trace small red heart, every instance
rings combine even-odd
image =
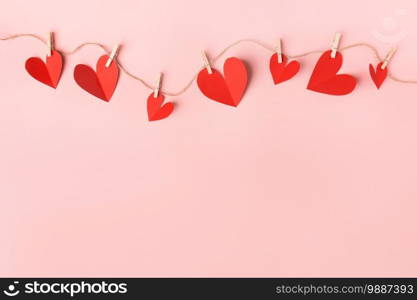
[[[32,57],[27,60],[25,64],[25,68],[30,75],[37,80],[53,88],[56,88],[59,82],[60,77],[62,72],[63,60],[61,55],[57,50],[52,50],[51,56],[46,56],[46,63],[41,60],[40,58],[36,57]]]
[[[300,65],[298,61],[291,61],[288,65],[286,56],[282,54],[282,63],[278,63],[278,54],[276,53],[271,56],[270,61],[270,71],[272,75],[273,79],[275,85],[290,79],[297,74],[300,68]]]
[[[109,58],[108,55],[103,55],[98,59],[95,72],[90,66],[82,64],[77,65],[74,70],[74,78],[77,83],[80,87],[88,92],[93,95],[105,101],[110,101],[116,87],[118,79],[119,71],[117,64],[113,59],[109,67],[104,66]]]
[[[232,106],[237,107],[241,100],[246,88],[248,79],[246,67],[242,61],[234,56],[226,60],[224,64],[224,79],[220,72],[212,68],[212,74],[208,73],[207,69],[201,70],[198,75],[197,80],[198,87],[205,96],[215,101]]]
[[[151,93],[148,98],[147,101],[147,105],[148,117],[149,121],[154,121],[163,119],[168,117],[172,112],[174,108],[174,104],[171,102],[166,103],[162,105],[164,101],[164,97],[160,92],[157,98],[154,97],[154,93]]]
[[[369,69],[371,77],[377,88],[379,89],[382,84],[385,80],[387,76],[388,70],[388,69],[386,66],[383,70],[381,67],[383,63],[384,62],[382,62],[377,65],[377,69],[375,70],[372,64],[369,65]]]
[[[331,50],[330,50],[323,53],[317,63],[314,69],[307,87],[307,89],[322,93],[333,95],[344,95],[349,93],[353,91],[356,85],[356,80],[353,76],[345,74],[337,74],[343,63],[343,58],[341,53],[337,52],[335,58],[331,58]]]

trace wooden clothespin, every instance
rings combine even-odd
[[[385,58],[382,65],[381,64],[381,69],[384,70],[387,66],[395,53],[397,49],[396,48],[392,48],[388,53]]]
[[[335,58],[336,56],[337,51],[339,47],[339,45],[341,38],[341,33],[336,33],[333,40],[331,48],[331,58]]]
[[[120,45],[118,44],[113,48],[108,60],[107,61],[105,65],[106,68],[108,68],[113,60],[116,56],[118,52]]]
[[[158,78],[156,82],[156,85],[154,91],[154,98],[157,98],[158,96],[159,90],[160,90],[162,75],[163,75],[160,71]]]
[[[276,49],[277,54],[278,58],[278,63],[282,63],[283,62],[282,55],[282,41],[283,40],[279,39],[278,42]]]
[[[47,55],[49,58],[52,54],[53,49],[54,51],[54,39],[53,32],[50,32],[48,37],[47,44],[48,50]]]
[[[207,56],[205,52],[203,51],[202,50],[202,55],[204,63],[204,65],[206,68],[209,74],[212,74],[213,73],[211,67]]]

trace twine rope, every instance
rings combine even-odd
[[[211,59],[211,62],[214,63],[222,57],[227,52],[231,49],[241,44],[246,43],[254,44],[271,52],[275,52],[275,48],[253,39],[241,39],[231,44],[225,48],[218,54]],[[115,60],[119,67],[125,75],[139,82],[147,88],[153,90],[157,87],[148,83],[142,78],[128,71],[116,56]],[[100,48],[109,55],[111,51],[103,44],[94,42],[85,42],[70,51],[59,51],[66,56],[69,56],[76,53],[86,46],[95,46]],[[364,47],[371,51],[377,61],[382,61],[383,59],[379,54],[375,47],[367,43],[358,43],[339,48],[340,52],[341,51],[359,47]],[[169,96],[178,96],[186,92],[191,86],[198,75],[200,69],[183,88],[176,92],[172,92],[161,89],[162,93]],[[23,37],[28,37],[36,39],[47,45],[47,41],[39,35],[33,34],[15,34],[0,39],[2,41],[12,40]],[[388,76],[391,80],[402,83],[411,84],[417,84],[417,80],[411,79],[402,79],[389,72]],[[289,59],[299,58],[315,54],[319,54],[327,50],[314,50],[295,55],[287,55]],[[201,68],[206,68],[203,64]]]

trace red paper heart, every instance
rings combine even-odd
[[[341,53],[337,52],[335,58],[331,58],[331,50],[330,50],[323,53],[317,63],[314,69],[307,87],[307,89],[322,93],[334,95],[344,95],[349,93],[353,91],[356,85],[356,80],[353,76],[345,74],[337,74],[342,65],[343,61]]]
[[[163,119],[168,117],[172,112],[174,108],[174,104],[171,102],[166,103],[162,105],[164,101],[164,97],[160,92],[157,98],[154,97],[154,93],[151,93],[148,98],[147,101],[147,105],[148,117],[149,121],[154,121]]]
[[[114,60],[111,63],[109,67],[104,66],[109,58],[108,55],[104,55],[99,58],[96,67],[96,72],[89,66],[82,64],[77,65],[74,70],[74,78],[78,85],[85,90],[91,94],[103,100],[109,102],[113,94],[117,84],[119,72],[118,66]]]
[[[32,57],[27,60],[25,64],[25,68],[30,75],[37,80],[53,88],[56,88],[59,82],[60,77],[61,77],[63,61],[61,54],[57,50],[52,50],[51,55],[46,57],[46,63],[41,60],[40,58],[36,57]]]
[[[377,65],[377,69],[375,70],[372,64],[369,65],[369,69],[371,77],[377,88],[379,89],[382,84],[386,78],[387,77],[388,69],[386,66],[383,70],[381,67],[383,63],[384,62],[382,62]]]
[[[298,61],[291,61],[288,65],[286,56],[282,54],[282,63],[278,63],[278,54],[276,53],[271,56],[270,61],[270,71],[272,75],[273,79],[275,85],[290,79],[297,74],[300,68],[300,65]]]
[[[220,72],[212,68],[212,74],[208,73],[207,69],[201,70],[198,75],[197,80],[198,87],[205,96],[215,101],[228,105],[236,107],[240,102],[246,88],[248,79],[246,67],[242,61],[234,56],[226,60],[224,64],[224,79]]]

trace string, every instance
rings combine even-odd
[[[271,52],[275,52],[275,49],[263,43],[253,39],[241,39],[229,45],[218,54],[211,59],[213,63],[220,59],[223,55],[231,49],[243,43],[249,43],[254,44]],[[132,73],[122,64],[118,58],[114,58],[122,72],[129,77],[139,82],[149,89],[154,90],[156,87],[148,83],[142,78]],[[72,55],[87,46],[95,46],[100,48],[109,55],[110,51],[107,47],[100,43],[92,42],[87,42],[81,44],[72,50],[70,51],[60,51],[66,56]],[[378,62],[383,60],[374,46],[366,43],[358,43],[346,46],[339,49],[341,51],[359,47],[364,47],[370,50]],[[198,75],[199,71],[194,74],[191,80],[187,82],[183,88],[176,92],[170,92],[163,89],[159,90],[164,94],[170,96],[178,96],[186,92],[191,86]],[[16,34],[4,38],[0,38],[3,41],[11,40],[22,37],[31,37],[40,41],[46,45],[47,43],[45,39],[35,34]],[[327,50],[314,50],[295,55],[287,55],[289,59],[299,58],[315,54],[319,54]],[[389,71],[388,76],[391,80],[402,83],[413,84],[417,84],[417,80],[409,79],[411,80],[401,79],[390,72]],[[201,68],[206,68],[203,64]]]

